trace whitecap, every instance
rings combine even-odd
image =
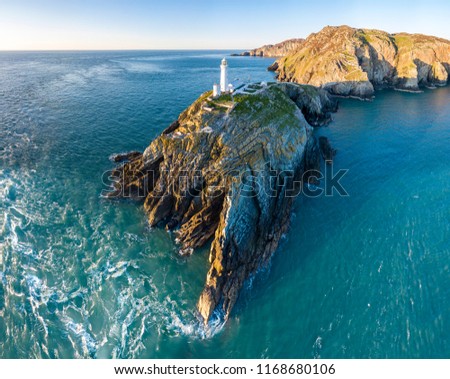
[[[66,325],[68,328],[74,335],[76,339],[82,350],[83,356],[86,357],[90,356],[91,357],[95,357],[96,351],[97,353],[98,344],[94,337],[91,335],[81,323],[75,323],[71,320],[67,320]]]
[[[315,341],[313,345],[313,355],[315,359],[317,359],[321,358],[320,353],[320,352],[322,349],[322,337],[320,336],[318,336]]]

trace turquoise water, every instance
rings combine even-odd
[[[317,135],[327,135],[338,152],[334,167],[350,169],[342,181],[350,197],[299,198],[296,203],[291,228],[268,267],[246,285],[228,323],[205,330],[196,319],[195,305],[207,271],[207,247],[187,259],[179,256],[172,236],[163,230],[147,228],[142,208],[131,202],[110,202],[100,198],[103,172],[113,167],[107,157],[118,152],[143,148],[187,106],[218,79],[220,60],[226,52],[175,51],[165,52],[129,52],[0,53],[0,207],[0,357],[194,358],[387,357],[450,357],[450,199],[448,158],[450,154],[450,88],[443,88],[416,94],[383,91],[371,103],[344,99],[332,125],[318,130]],[[270,80],[273,75],[264,70],[272,59],[229,57],[231,79]]]

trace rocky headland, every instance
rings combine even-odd
[[[275,71],[280,81],[308,84],[321,87],[333,94],[343,96],[351,96],[361,98],[372,98],[376,89],[387,88],[410,91],[418,91],[423,87],[443,86],[447,84],[450,71],[450,41],[435,37],[418,34],[410,34],[404,33],[392,34],[378,30],[352,28],[347,26],[331,27],[324,27],[320,32],[309,35],[298,49],[292,51],[276,61],[269,69]]]
[[[142,200],[151,227],[158,226],[173,230],[182,255],[190,256],[199,247],[211,242],[209,258],[210,268],[198,301],[198,311],[206,324],[215,311],[227,319],[246,279],[267,263],[288,227],[292,204],[304,181],[308,180],[307,170],[320,168],[320,155],[332,157],[334,153],[325,141],[321,141],[323,151],[321,155],[319,143],[312,135],[313,126],[327,124],[331,119],[330,113],[337,110],[337,102],[326,91],[310,86],[291,83],[275,83],[267,85],[253,85],[251,93],[241,92],[212,98],[210,92],[203,94],[190,106],[140,154],[133,151],[128,158],[124,153],[113,159],[122,163],[113,171],[114,187],[107,197]]]
[[[450,70],[450,41],[434,37],[407,33],[391,34],[377,30],[357,29],[342,26],[325,28],[307,38],[281,48],[276,45],[253,50],[246,55],[286,55],[271,66],[281,82],[246,85],[233,94],[227,93],[213,99],[211,92],[204,93],[155,139],[142,154],[135,151],[110,157],[118,166],[113,172],[114,186],[107,196],[111,198],[129,198],[142,201],[151,227],[163,227],[174,232],[181,256],[188,256],[201,246],[211,243],[209,258],[210,268],[196,306],[206,325],[215,312],[227,320],[246,279],[267,263],[288,227],[293,202],[305,183],[316,183],[316,177],[310,170],[320,170],[320,160],[332,161],[336,153],[326,137],[314,138],[312,131],[314,126],[324,125],[331,121],[331,113],[337,111],[337,102],[334,95],[371,98],[375,89],[388,87],[408,91],[419,91],[421,87],[441,86],[447,84]]]
[[[295,51],[300,48],[302,44],[305,40],[301,38],[296,38],[292,39],[289,39],[276,44],[269,44],[264,46],[240,53],[231,55],[236,56],[247,56],[270,57],[276,57],[276,58],[285,56]]]

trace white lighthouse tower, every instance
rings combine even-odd
[[[228,79],[227,72],[228,66],[227,62],[225,58],[223,58],[221,62],[220,68],[221,68],[220,84],[220,88],[221,92],[227,92],[229,88],[228,87]]]

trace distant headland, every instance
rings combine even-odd
[[[388,88],[416,92],[425,87],[433,87],[447,85],[450,71],[450,41],[441,38],[419,34],[398,33],[392,34],[378,30],[352,28],[348,26],[327,26],[317,33],[313,33],[287,51],[285,55],[268,68],[276,72],[278,80],[318,86],[335,95],[356,97],[365,99],[373,96],[376,89]],[[252,50],[258,51],[263,48]]]
[[[301,38],[294,38],[275,44],[269,44],[264,46],[240,53],[230,54],[233,56],[245,56],[268,57],[274,57],[279,58],[287,55],[291,52],[297,50],[305,40]]]

